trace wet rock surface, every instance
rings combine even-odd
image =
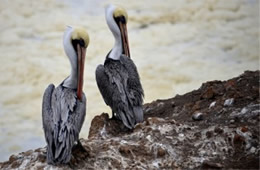
[[[109,115],[105,113],[95,117],[92,121],[88,139],[81,139],[82,146],[78,145],[73,148],[73,158],[69,164],[56,166],[47,165],[46,160],[46,148],[41,148],[34,150],[30,150],[10,157],[8,161],[0,163],[0,169],[16,169],[14,168],[27,169],[31,168],[40,169],[48,168],[65,169],[259,169],[259,123],[260,117],[259,90],[259,71],[247,71],[238,77],[225,81],[213,81],[205,83],[198,89],[184,95],[178,95],[173,98],[165,100],[158,100],[144,105],[145,121],[139,124],[131,131],[127,130],[119,121],[109,119]]]

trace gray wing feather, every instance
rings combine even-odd
[[[121,56],[122,60],[120,63],[112,64],[104,66],[103,65],[99,65],[96,70],[96,79],[98,87],[106,104],[109,105],[114,113],[117,113],[117,115],[122,121],[126,127],[132,129],[136,123],[143,121],[143,112],[142,108],[143,100],[143,90],[140,81],[138,73],[136,67],[132,61],[132,60],[125,56]]]
[[[86,98],[84,93],[83,92],[82,99],[83,100],[77,100],[77,106],[75,111],[75,115],[76,116],[72,117],[74,122],[77,122],[75,123],[70,124],[72,129],[73,129],[74,132],[75,130],[75,138],[77,139],[79,138],[79,134],[83,125],[85,119],[86,107]]]
[[[111,87],[114,85],[109,82],[108,77],[105,72],[105,69],[103,65],[98,65],[96,69],[96,79],[97,85],[104,100],[106,104],[112,107],[113,102],[112,102],[111,98],[112,100],[113,94],[113,88],[115,87]]]
[[[143,102],[144,92],[141,84],[139,75],[136,67],[133,61],[128,57],[124,55],[122,55],[121,58],[122,62],[128,71],[129,76],[127,84],[127,96],[129,97],[129,101],[131,104],[136,120],[137,124],[138,123],[143,121],[143,107],[142,109]]]
[[[51,126],[50,141],[46,140],[48,145],[47,148],[47,157],[48,162],[55,164],[56,163],[66,163],[70,161],[71,155],[71,150],[74,144],[74,142],[78,141],[80,131],[83,124],[85,118],[86,108],[86,99],[84,93],[81,101],[77,99],[76,91],[71,89],[65,88],[60,85],[55,89],[49,97],[49,109],[52,113],[49,119]],[[43,119],[43,123],[49,120]],[[46,137],[46,131],[45,134]],[[50,154],[49,159],[48,158]],[[51,95],[51,100],[50,98]]]
[[[99,89],[106,104],[110,106],[114,114],[115,112],[119,118],[120,119],[121,119],[125,126],[131,129],[134,125],[134,117],[132,113],[128,113],[128,104],[126,94],[121,82],[121,78],[118,77],[119,75],[109,72],[103,65],[99,65],[96,70],[96,79],[97,85]]]
[[[51,100],[53,91],[55,87],[53,84],[50,84],[46,89],[44,93],[42,107],[42,119],[43,127],[45,135],[45,137],[47,144],[47,150],[49,151],[47,154],[47,160],[51,160],[49,162],[50,164],[52,159],[53,161],[53,156],[52,149],[51,149],[53,146],[53,134],[52,136],[54,126],[53,119],[53,114],[51,104]]]

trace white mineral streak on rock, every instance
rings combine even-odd
[[[107,138],[106,126],[105,123],[102,129],[101,128],[100,134],[102,137],[103,138]]]
[[[172,130],[173,130],[173,129],[172,125],[164,124],[162,126],[158,126],[158,129],[162,135],[164,135],[168,133]]]
[[[233,117],[241,118],[244,117],[251,118],[255,117],[260,114],[260,104],[250,104],[247,106],[242,108],[240,112],[239,111],[237,112],[232,112],[231,115]]]
[[[229,98],[231,99],[226,99],[224,103],[224,106],[231,106],[233,104],[234,100],[234,98]]]
[[[151,135],[147,135],[146,139],[150,142],[152,142],[152,138]]]
[[[197,121],[202,120],[203,120],[203,113],[199,112],[196,112],[198,113],[194,113],[192,116],[192,119]]]
[[[215,101],[211,103],[209,107],[210,108],[214,107],[216,103],[216,101]]]
[[[248,109],[245,107],[241,110],[241,114],[243,114],[247,113]]]

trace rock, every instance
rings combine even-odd
[[[216,103],[216,101],[215,101],[211,103],[209,107],[210,108],[214,107]]]
[[[157,117],[149,117],[146,122],[147,125],[157,124],[164,121],[165,120]]]
[[[209,138],[211,138],[213,136],[213,132],[211,131],[207,131],[206,133],[206,137]]]
[[[200,109],[201,107],[202,101],[197,101],[193,107],[192,110],[196,110],[195,111]]]
[[[182,133],[181,132],[178,136],[178,140],[181,141],[183,141],[185,138],[184,134]]]
[[[247,108],[243,108],[241,111],[241,114],[243,114],[247,113],[248,109]]]
[[[11,156],[8,161],[0,163],[0,169],[106,169],[259,169],[260,148],[259,143],[260,137],[259,120],[259,71],[248,71],[238,77],[225,81],[213,81],[204,83],[199,89],[183,95],[177,95],[173,98],[164,100],[158,100],[144,105],[144,122],[137,124],[133,130],[125,128],[121,121],[109,119],[108,113],[104,113],[96,117],[92,120],[88,139],[79,139],[83,147],[73,147],[72,158],[70,163],[66,165],[60,165],[55,167],[46,163],[46,148],[41,148],[24,152]],[[191,120],[191,116],[201,121],[195,121]],[[206,115],[201,119],[200,115]]]
[[[219,163],[216,163],[208,161],[204,161],[202,164],[202,169],[222,169],[223,167],[223,165]]]
[[[237,134],[236,133],[233,139],[233,144],[237,147],[241,147],[245,141],[245,138],[244,137]]]
[[[242,126],[244,127],[241,127],[241,131],[245,133],[246,131],[247,133],[248,129],[246,126]]]
[[[233,104],[234,100],[234,98],[229,99],[225,100],[224,105],[225,106],[231,106]]]
[[[255,147],[251,147],[250,152],[250,153],[254,154],[256,150],[256,148]]]
[[[122,154],[126,155],[131,154],[131,150],[130,149],[128,146],[121,145],[119,148],[119,152]]]
[[[214,97],[214,92],[213,88],[208,88],[203,94],[201,97],[201,98],[206,99],[210,99]]]
[[[231,124],[235,122],[235,120],[231,119],[230,122]]]
[[[258,118],[258,117],[260,114],[260,104],[256,103],[258,104],[250,104],[245,107],[242,108],[240,112],[235,112],[231,114],[231,116],[238,119],[242,119],[243,122],[243,119],[254,119]]]
[[[192,117],[192,119],[196,121],[203,120],[203,113],[197,112],[199,113],[194,113]]]
[[[159,147],[157,151],[157,155],[158,157],[162,157],[166,154],[166,150],[160,147]]]
[[[224,132],[222,128],[220,127],[215,127],[214,132],[220,134],[222,134]]]

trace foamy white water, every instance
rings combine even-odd
[[[26,0],[0,0],[0,74],[0,161],[7,160],[10,154],[45,146],[41,120],[41,110],[42,96],[45,89],[51,82],[57,86],[70,74],[70,68],[69,61],[65,55],[62,44],[62,38],[66,25],[86,27],[90,36],[90,44],[87,50],[84,91],[87,97],[87,116],[80,136],[86,138],[91,121],[94,116],[103,112],[110,112],[109,108],[105,105],[96,85],[95,78],[95,69],[98,64],[103,63],[106,55],[113,45],[114,39],[106,24],[104,13],[104,6],[109,3],[118,4],[127,9],[129,17],[128,29],[131,55],[138,68],[145,93],[145,101],[149,102],[159,98],[168,98],[198,88],[202,82],[215,79],[224,80],[240,74],[245,70],[254,70],[259,69],[259,0],[206,0],[202,1],[180,0],[163,0],[122,1],[101,0],[79,1],[46,0],[40,1]]]

